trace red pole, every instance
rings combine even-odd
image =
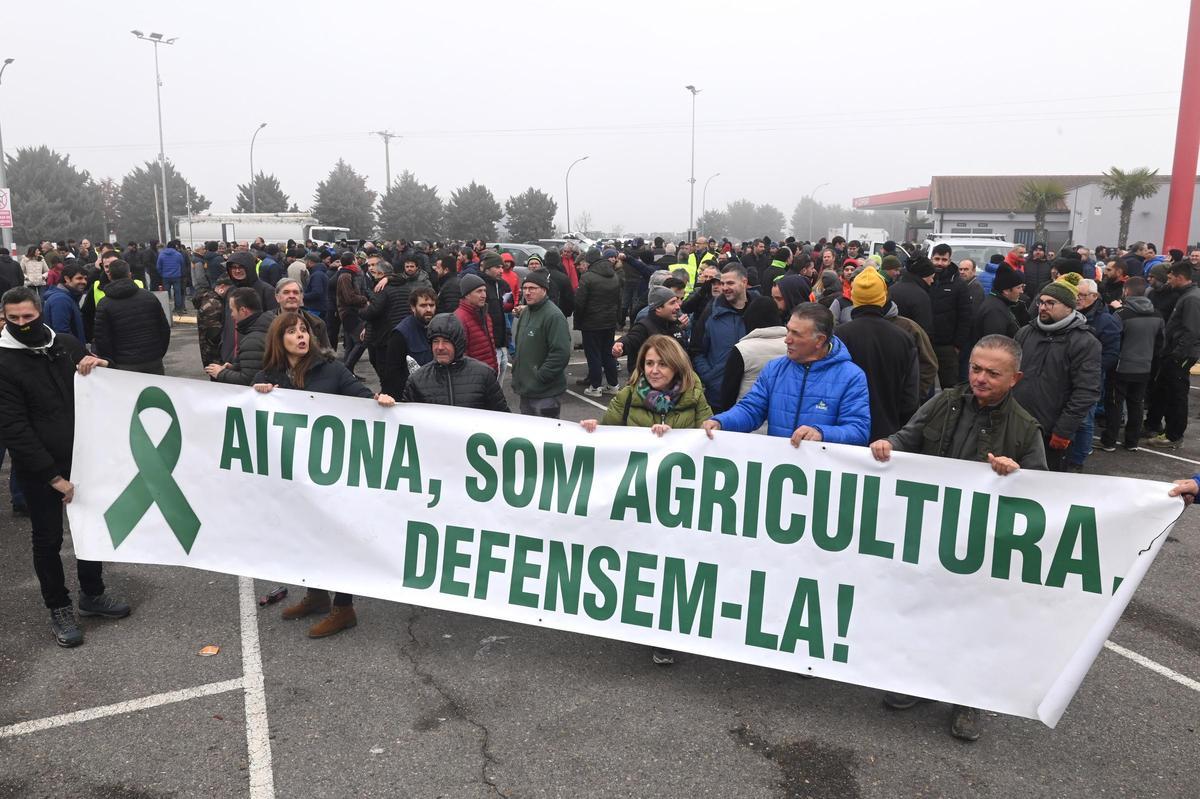
[[[1162,253],[1171,248],[1184,249],[1188,243],[1190,221],[1196,184],[1198,154],[1200,150],[1200,0],[1191,0],[1191,6],[1180,100],[1175,150]]]

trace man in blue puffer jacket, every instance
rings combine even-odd
[[[705,421],[702,426],[711,438],[714,430],[753,432],[766,420],[769,436],[790,437],[793,446],[799,447],[801,441],[821,441],[864,446],[869,443],[871,421],[867,381],[864,372],[853,363],[846,348],[833,334],[834,321],[831,311],[817,303],[804,303],[796,307],[788,322],[786,338],[787,356],[768,362],[751,389],[734,407]]]

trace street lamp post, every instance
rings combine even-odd
[[[719,172],[710,176],[705,183],[702,192],[702,209],[701,218],[703,219],[706,215],[706,195],[708,186],[712,179],[721,175]]]
[[[257,213],[254,161],[254,146],[257,135],[261,130],[267,126],[267,122],[262,122],[256,129],[252,137],[250,145],[250,175],[251,213]]]
[[[564,229],[564,234],[570,232],[571,224],[569,209],[569,179],[571,171],[575,165],[591,157],[586,155],[575,160],[567,169],[565,177],[565,199],[566,223]]]
[[[0,134],[0,189],[8,187],[6,175],[5,160],[2,137]],[[0,230],[3,246],[11,252],[13,247],[13,235],[12,230],[8,228]],[[14,58],[6,58],[0,66],[0,82],[2,82],[3,73],[9,64],[13,63]]]
[[[816,192],[820,189],[829,185],[831,185],[827,182],[815,187],[810,193],[809,197],[810,201],[808,233],[808,240],[811,244],[813,240],[813,210],[815,205],[815,201],[814,197]]]
[[[385,194],[389,194],[391,189],[390,148],[390,140],[393,138],[401,138],[399,135],[389,131],[375,131],[374,134],[380,136],[383,140],[385,144],[385,169],[386,183]]]
[[[163,215],[162,226],[164,231],[162,241],[164,245],[169,238],[170,226],[167,190],[165,152],[162,119],[161,92],[162,81],[160,75],[158,56],[158,48],[159,44],[173,45],[179,37],[164,38],[164,34],[152,32],[147,35],[135,29],[130,32],[139,40],[151,42],[154,46],[154,51],[156,82],[156,94],[160,149],[159,155],[162,190],[162,207]]]
[[[695,218],[694,211],[695,161],[695,121],[696,95],[701,92],[693,85],[687,85],[685,88],[691,93],[692,97],[691,147],[691,165],[689,182],[690,186],[689,227],[689,241],[694,239]]]

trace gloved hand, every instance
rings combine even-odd
[[[1049,443],[1050,447],[1055,450],[1065,450],[1070,446],[1071,440],[1058,435],[1059,434],[1052,434]]]

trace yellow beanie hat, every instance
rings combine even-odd
[[[887,302],[888,296],[886,283],[875,268],[865,268],[854,280],[851,287],[851,296],[853,307],[864,305],[884,306]]]

